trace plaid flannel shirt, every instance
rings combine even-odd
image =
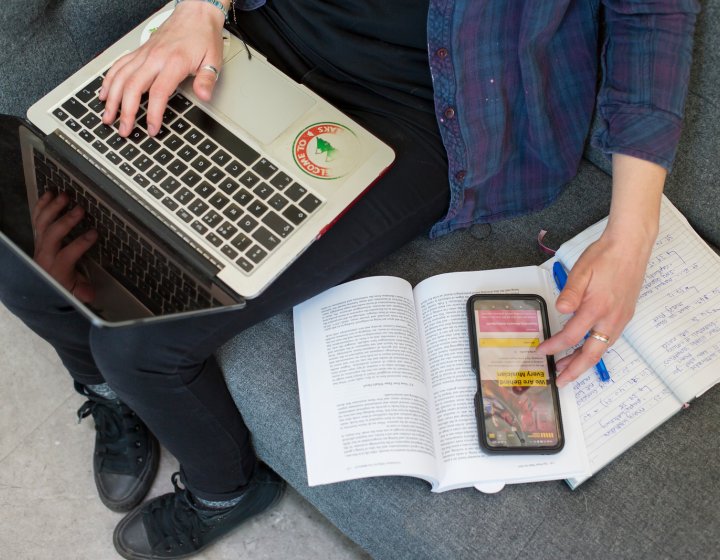
[[[447,215],[431,229],[432,238],[479,222],[491,222],[540,209],[555,200],[564,186],[577,172],[596,106],[602,125],[591,141],[606,154],[621,153],[652,161],[670,169],[676,152],[688,85],[694,26],[700,3],[692,0],[430,0],[427,36],[437,118],[448,156],[451,196]],[[238,0],[238,9],[255,9],[265,0]],[[604,42],[600,45],[600,23],[604,23]],[[599,64],[602,77],[598,88]]]

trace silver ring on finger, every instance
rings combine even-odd
[[[220,75],[220,71],[214,66],[209,64],[207,64],[200,67],[200,70],[205,70],[213,72],[215,76],[216,81],[218,80]]]
[[[605,344],[609,344],[610,337],[605,334],[596,330],[592,329],[589,333],[587,337],[592,338],[604,343]]]

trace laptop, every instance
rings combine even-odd
[[[64,192],[87,213],[76,234],[94,227],[100,238],[80,263],[98,292],[92,306],[83,305],[42,271],[49,281],[98,326],[122,326],[198,313],[221,312],[244,307],[246,300],[259,296],[310,244],[321,236],[383,173],[395,160],[392,149],[310,90],[290,79],[229,31],[224,30],[223,67],[211,102],[201,102],[193,93],[190,79],[183,82],[169,101],[160,133],[151,139],[145,130],[146,99],[141,106],[135,127],[128,138],[119,137],[116,127],[101,124],[103,105],[97,96],[104,75],[118,57],[137,48],[172,12],[171,2],[33,105],[28,112],[28,122],[20,131],[27,200],[30,210],[45,191]],[[3,229],[3,238],[18,250],[13,234]]]

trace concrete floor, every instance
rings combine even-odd
[[[92,475],[92,458],[94,431],[91,417],[78,426],[75,412],[84,400],[73,390],[69,377],[52,349],[0,305],[0,465],[0,559],[97,560],[119,558],[112,544],[112,531],[122,515],[107,510],[97,498]],[[250,558],[259,560],[291,558],[295,560],[311,559],[366,560],[368,556],[331,525],[297,493],[289,489],[279,505],[243,526],[195,558],[209,560]],[[171,491],[170,475],[178,468],[175,459],[164,451],[159,473],[149,496],[153,496]]]

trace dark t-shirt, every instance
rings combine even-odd
[[[427,52],[427,16],[429,0],[269,0],[264,8],[284,35],[318,67],[328,67],[362,83],[381,94],[413,104],[412,97],[419,97],[426,101],[434,99]]]

